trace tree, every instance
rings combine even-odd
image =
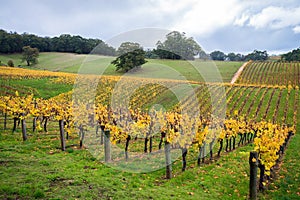
[[[29,46],[24,46],[23,49],[22,58],[22,62],[26,61],[27,62],[27,66],[30,66],[30,64],[36,64],[38,60],[37,59],[39,55],[39,50],[36,48],[32,48]]]
[[[155,53],[155,49],[153,50],[148,49],[145,53],[145,58],[152,59],[159,59],[159,56]]]
[[[227,56],[227,58],[231,61],[242,61],[244,59],[244,55],[237,53],[238,54],[233,53],[229,53]]]
[[[14,62],[12,60],[8,60],[7,66],[8,65],[10,67],[14,67]]]
[[[52,37],[54,38],[46,37],[40,37],[33,34],[23,33],[21,35],[15,32],[9,32],[9,33],[4,30],[0,29],[0,53],[21,53],[24,46],[28,46],[39,49],[40,52],[62,52],[79,53],[83,53],[87,54],[89,53],[114,56],[116,50],[112,47],[109,46],[100,39],[87,39],[80,36],[72,36],[68,34],[63,34],[58,37]]]
[[[209,59],[209,55],[204,51],[202,49],[199,53],[199,59],[201,59],[205,60],[205,61]]]
[[[300,48],[296,49],[295,49],[290,52],[289,52],[285,54],[281,55],[281,60],[286,61],[300,61]]]
[[[119,56],[126,53],[133,51],[137,49],[142,49],[141,45],[139,43],[131,42],[123,42],[120,46],[117,51],[117,55]]]
[[[141,68],[142,65],[147,62],[145,59],[145,51],[141,49],[135,49],[135,50],[125,53],[121,55],[111,62],[112,64],[116,66],[116,71],[122,70],[123,71],[127,72],[132,69],[137,69]]]
[[[218,51],[214,51],[210,53],[210,56],[212,60],[216,60],[223,61],[227,58],[226,57],[225,53],[222,52],[217,50]]]
[[[267,51],[263,51],[255,50],[253,52],[245,56],[245,60],[247,61],[251,60],[258,61],[263,61],[268,59],[268,56]]]
[[[154,53],[158,55],[160,58],[165,59],[179,59],[194,60],[194,57],[200,53],[201,51],[201,47],[196,43],[192,37],[187,38],[184,33],[185,32],[181,33],[177,31],[172,31],[174,32],[171,32],[166,35],[166,39],[164,42],[158,41],[156,45],[157,47],[155,51],[154,49]]]

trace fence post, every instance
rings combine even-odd
[[[110,136],[110,132],[109,130],[105,130],[104,133],[104,144],[105,158],[105,162],[110,162],[111,160],[111,147]]]
[[[128,160],[128,149],[129,143],[131,139],[131,137],[129,134],[126,139],[125,152],[125,159]]]
[[[209,143],[210,155],[210,160],[213,160],[213,145],[215,141],[215,139],[214,139]]]
[[[65,144],[64,129],[64,120],[59,120],[59,126],[60,132],[61,146],[61,150],[64,151],[65,151],[65,147],[66,149]]]
[[[22,113],[21,125],[22,129],[22,133],[23,141],[26,141],[27,139],[26,126],[25,115],[26,114]]]
[[[203,142],[202,151],[202,156],[201,154],[202,162],[204,165],[206,153],[206,142]]]
[[[165,150],[164,148],[165,152],[166,164],[166,177],[167,179],[171,179],[172,175],[172,167],[171,154],[170,143],[166,141],[165,142],[165,148],[164,146]]]
[[[254,151],[250,152],[249,162],[250,166],[250,179],[249,190],[249,194],[250,200],[256,200],[257,198],[257,177],[258,159],[258,153]]]
[[[220,154],[223,148],[223,139],[222,139],[218,142],[220,142],[220,147],[218,151],[218,157],[220,157]]]
[[[259,165],[260,171],[259,186],[259,190],[262,191],[266,188],[265,187],[263,183],[264,182],[265,170],[265,166],[260,163]]]
[[[186,160],[187,152],[188,152],[187,148],[183,148],[181,149],[182,151],[182,171],[185,171],[186,169],[186,163],[187,165]]]

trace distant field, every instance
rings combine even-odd
[[[133,76],[179,79],[185,79],[193,81],[204,81],[203,77],[204,75],[207,82],[220,82],[220,79],[216,79],[216,75],[220,74],[224,82],[230,82],[230,81],[234,74],[242,64],[244,62],[225,62],[215,61],[217,62],[194,60],[196,61],[163,60],[149,59],[147,63],[143,66],[142,70],[128,75]],[[108,75],[123,75],[119,72],[116,72],[114,67],[109,63],[115,58],[113,57],[94,55],[85,55],[66,53],[40,53],[39,63],[31,68],[34,69],[41,69],[53,71],[60,71],[77,73],[80,68],[80,73],[86,73],[88,74],[93,73],[102,74],[102,70],[106,69],[103,74]],[[0,61],[5,64],[10,59],[14,61],[15,66],[21,65],[25,65],[25,63],[21,63],[21,54],[1,55],[0,57]]]

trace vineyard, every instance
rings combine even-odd
[[[42,135],[51,133],[62,151],[70,151],[70,145],[79,144],[74,146],[80,149],[88,149],[97,160],[112,167],[142,172],[158,170],[166,164],[166,178],[170,179],[179,173],[175,167],[179,165],[182,172],[189,168],[194,168],[194,164],[201,165],[211,163],[226,154],[237,149],[243,149],[245,145],[250,143],[248,151],[253,150],[259,153],[256,162],[260,162],[260,171],[264,170],[260,182],[260,190],[270,183],[271,174],[290,137],[298,131],[297,125],[299,117],[299,73],[300,63],[260,62],[251,62],[244,69],[236,84],[222,83],[208,83],[181,81],[165,79],[154,79],[127,77],[83,75],[79,77],[75,74],[0,67],[1,84],[0,109],[2,114],[0,122],[5,134],[12,132],[19,133],[24,141],[32,140],[38,136],[41,141]],[[46,80],[53,84],[66,85],[74,85],[74,89],[49,98],[41,98],[35,90],[30,91],[26,86],[20,87],[4,84],[9,81],[40,80]],[[180,164],[172,166],[173,158]],[[244,177],[247,183],[250,177]],[[195,191],[188,194],[194,196]],[[148,160],[143,157],[149,156]]]
[[[300,76],[299,78],[300,71],[300,67],[299,62],[288,62],[284,63],[278,62],[251,62],[251,63],[247,65],[243,72],[238,81],[238,83],[246,84],[269,85],[276,85],[280,86],[281,85],[293,87],[299,86],[300,82]]]

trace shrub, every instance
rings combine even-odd
[[[9,67],[14,67],[14,64],[12,60],[9,60],[7,64]]]

